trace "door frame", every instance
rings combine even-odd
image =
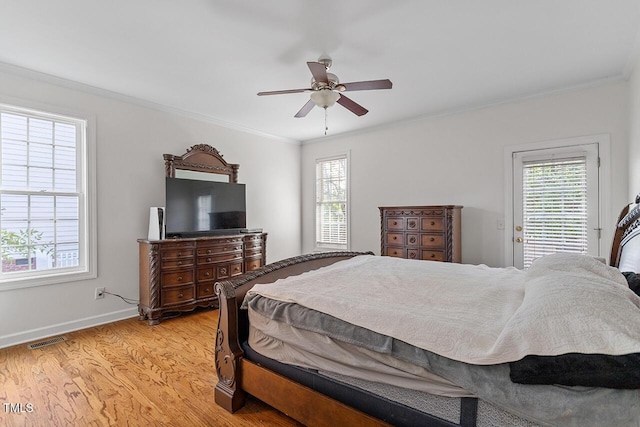
[[[513,180],[514,176],[513,163],[513,153],[517,152],[555,149],[597,143],[599,148],[600,166],[598,170],[599,194],[599,204],[598,209],[602,234],[599,243],[599,251],[604,257],[608,252],[608,248],[603,242],[610,242],[611,238],[609,228],[602,227],[611,223],[609,216],[610,209],[603,208],[610,206],[610,134],[604,134],[543,141],[509,146],[504,147],[504,183],[505,187],[504,224],[504,266],[514,266],[514,232]]]

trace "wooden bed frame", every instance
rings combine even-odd
[[[353,252],[333,252],[312,254],[295,257],[274,263],[235,279],[216,283],[216,289],[220,305],[218,326],[215,350],[215,365],[219,381],[215,388],[215,402],[229,412],[235,412],[244,405],[245,394],[250,394],[305,425],[324,426],[332,427],[336,425],[363,426],[379,426],[390,425],[272,371],[245,358],[240,344],[248,338],[248,316],[246,310],[239,310],[246,292],[257,283],[271,283],[278,279],[296,275],[365,253]],[[618,267],[624,245],[634,236],[640,234],[640,205],[634,207],[626,206],[621,213],[618,221],[611,251],[610,265]],[[632,250],[635,265],[640,264],[640,247],[634,243]],[[640,203],[640,194],[636,199],[636,203]]]

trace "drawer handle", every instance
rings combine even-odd
[[[183,279],[182,275],[181,277],[180,275],[177,279],[178,281],[182,281]]]
[[[397,240],[397,236],[393,236],[393,240]]]
[[[182,261],[178,261],[177,264],[179,266],[183,265],[182,264]]]
[[[179,298],[183,298],[183,293],[180,293],[176,296]]]
[[[430,224],[432,226],[436,225],[435,224],[435,221],[431,221]]]
[[[213,259],[209,257],[205,260],[207,260],[207,262],[211,262],[212,260]]]
[[[207,250],[207,252],[205,253],[210,254],[213,252],[210,250],[211,249]]]
[[[205,288],[205,292],[208,293],[210,292],[210,289],[209,288]]]
[[[434,242],[435,240],[434,236],[433,238],[432,236],[430,239],[431,242]]]
[[[398,223],[399,222],[395,221],[394,220],[393,225],[397,225]]]
[[[433,252],[430,256],[431,258],[435,258],[435,254]]]
[[[210,276],[210,272],[205,272],[204,276],[205,274],[205,277],[209,277]]]

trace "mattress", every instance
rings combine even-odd
[[[271,300],[255,294],[247,299],[250,323],[249,344],[260,354],[287,364],[311,368],[328,377],[383,384],[393,387],[455,399],[464,396],[478,396],[483,403],[499,410],[503,417],[521,418],[532,425],[586,426],[640,426],[640,395],[638,390],[618,390],[601,388],[521,385],[510,381],[508,364],[488,365],[473,365],[451,360],[361,328],[346,324],[339,320],[295,304]],[[380,348],[389,349],[381,352]]]

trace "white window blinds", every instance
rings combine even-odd
[[[316,246],[343,249],[347,249],[347,230],[348,218],[347,195],[348,188],[347,175],[347,156],[336,158],[320,160],[316,161]]]
[[[534,259],[544,255],[561,252],[587,253],[587,161],[586,157],[550,160],[523,162],[523,210],[524,268],[528,267]]]

